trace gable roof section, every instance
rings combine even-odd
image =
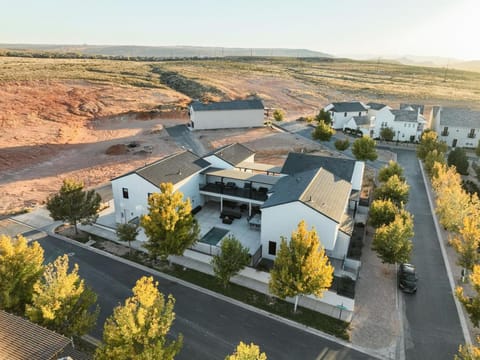
[[[380,110],[388,106],[380,103],[370,102],[366,104],[370,109],[375,110]]]
[[[419,104],[415,104],[401,103],[400,106],[400,110],[406,110],[411,109],[415,111],[415,112],[419,112],[421,114],[425,113],[424,112],[424,105]]]
[[[351,159],[338,158],[301,153],[296,153],[290,152],[282,167],[281,173],[290,175],[302,172],[308,170],[323,168],[338,177],[346,181],[351,182],[354,171],[356,161]]]
[[[204,169],[211,165],[209,162],[201,158],[192,152],[186,150],[168,156],[148,165],[113,179],[115,180],[134,173],[140,176],[154,185],[158,187],[161,183],[168,182],[175,184]]]
[[[334,102],[333,104],[332,102],[333,108],[331,109],[335,112],[356,112],[367,111],[368,109],[363,103],[359,102]]]
[[[322,168],[314,170],[311,170],[289,176],[282,177],[271,189],[272,194],[262,206],[262,208],[266,208],[299,201],[307,206],[339,223],[342,221],[346,205],[350,195],[351,189],[351,184],[344,180],[338,178],[328,171]]]
[[[409,122],[418,122],[418,115],[417,111],[413,110],[391,110],[391,112],[394,116],[394,121]]]
[[[264,109],[264,106],[261,100],[257,99],[250,100],[238,100],[222,102],[205,103],[197,102],[193,102],[191,105],[194,111],[218,111],[241,110]]]
[[[462,127],[470,129],[475,128],[477,129],[480,128],[480,111],[470,110],[472,109],[456,108],[440,108],[440,125],[445,126]]]
[[[232,143],[234,144],[229,144],[216,149],[204,156],[206,157],[209,156],[214,155],[232,165],[235,166],[243,162],[251,156],[255,154],[255,152],[247,147],[239,143]]]
[[[70,343],[70,339],[53,331],[49,330],[20,317],[8,313],[4,311],[0,311],[0,353],[2,358],[13,360],[22,360],[26,359],[45,360],[56,359],[63,349]]]
[[[356,124],[359,125],[370,125],[370,117],[368,116],[354,116],[353,119],[354,119]]]

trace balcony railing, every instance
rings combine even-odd
[[[468,136],[468,138],[476,138],[476,134],[474,133],[469,133]]]
[[[448,136],[449,135],[449,131],[442,131],[441,134],[441,136]]]
[[[259,189],[251,188],[241,188],[233,186],[227,186],[221,183],[209,183],[204,185],[200,185],[200,190],[203,191],[221,194],[250,199],[260,201],[267,201],[267,193],[268,189],[260,187]]]

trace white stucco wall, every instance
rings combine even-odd
[[[193,130],[217,129],[228,128],[260,127],[264,126],[264,109],[233,110],[198,111],[196,111],[190,106],[190,119],[193,124]]]
[[[443,129],[444,131],[444,126],[440,126],[439,130],[437,132],[439,141],[445,141],[449,147],[453,147],[454,141],[456,138],[456,147],[464,147],[475,148],[477,145],[480,138],[480,129],[476,127],[475,132],[476,136],[473,138],[469,138],[468,136],[470,132],[471,128],[455,127],[448,126],[448,135],[446,136],[442,135]]]
[[[136,217],[146,213],[148,205],[148,193],[160,192],[159,188],[138,175],[134,173],[111,181],[115,210],[115,221],[118,223],[122,223]],[[128,189],[128,199],[123,199],[123,188]]]
[[[115,221],[118,223],[129,221],[133,218],[138,217],[148,212],[148,193],[160,192],[160,189],[138,175],[134,173],[129,175],[116,179],[111,182],[115,209]],[[203,175],[197,173],[174,185],[174,189],[180,191],[184,194],[184,199],[190,198],[191,203],[193,208],[199,205],[203,205],[203,198],[199,193],[199,184],[203,182]],[[128,189],[129,199],[123,199],[123,188]]]
[[[262,247],[262,257],[273,260],[276,257],[268,254],[269,241],[273,241],[277,243],[276,251],[279,251],[281,235],[285,237],[289,240],[292,232],[297,229],[298,223],[304,219],[309,230],[314,226],[325,249],[331,251],[334,247],[338,232],[338,225],[337,223],[298,201],[290,203],[262,209],[261,239]]]

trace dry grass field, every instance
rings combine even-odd
[[[312,115],[329,102],[345,100],[380,101],[396,107],[400,102],[425,103],[427,107],[436,104],[473,106],[480,103],[480,73],[442,69],[334,59],[238,58],[145,62],[81,59],[45,59],[0,57],[0,195],[3,201],[0,205],[0,213],[18,210],[40,203],[61,185],[62,178],[72,177],[82,180],[90,187],[106,182],[113,177],[179,149],[162,128],[188,121],[184,106],[192,99],[234,99],[256,94],[261,97],[267,107],[285,109],[288,121],[304,115]],[[278,134],[266,129],[258,131],[206,132],[198,135],[208,149],[228,141],[245,142],[259,153],[259,160],[280,163],[286,151],[314,146],[310,143],[286,134]],[[119,154],[111,150],[122,149],[135,141],[141,147]],[[145,147],[149,149],[148,154],[141,151]]]

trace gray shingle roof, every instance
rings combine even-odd
[[[214,111],[223,110],[221,111],[230,110],[243,110],[260,109],[264,109],[264,106],[261,100],[257,99],[250,100],[238,100],[222,102],[206,103],[197,102],[193,102],[191,105],[194,111]]]
[[[387,106],[387,105],[379,103],[372,102],[368,102],[370,103],[367,103],[367,107],[368,105],[371,109],[376,110],[380,110]]]
[[[461,127],[467,128],[469,129],[476,128],[476,129],[480,128],[480,111],[473,110],[461,108],[441,108],[440,113],[440,125],[444,126]]]
[[[282,177],[271,189],[272,194],[262,206],[262,208],[266,208],[298,201],[339,223],[341,222],[345,212],[345,208],[351,192],[351,184],[344,180],[338,178],[328,171],[322,168],[314,170],[311,170],[293,175]]]
[[[63,349],[70,343],[70,339],[22,318],[0,310],[0,358],[12,360],[23,360],[27,359],[44,360],[56,359]]]
[[[168,156],[150,164],[116,178],[116,179],[135,173],[142,177],[153,184],[158,187],[161,183],[170,182],[175,184],[200,171],[210,166],[210,163],[189,151],[185,150]]]
[[[400,110],[402,110],[410,108],[412,109],[416,112],[420,111],[420,114],[423,114],[424,112],[424,105],[419,104],[415,104],[401,103],[400,106]]]
[[[394,116],[394,121],[411,122],[418,122],[418,116],[417,111],[413,110],[391,110],[391,112]]]
[[[217,155],[216,156],[234,166],[235,166],[249,158],[252,155],[256,153],[247,147],[239,143],[235,143],[226,145],[214,150],[205,156]]]
[[[369,125],[370,123],[370,117],[368,116],[355,116],[353,117],[357,125]]]
[[[368,108],[364,106],[365,105],[360,102],[336,102],[332,103],[333,107],[333,111],[338,112],[359,112],[368,110]]]
[[[281,173],[290,175],[308,170],[323,168],[340,178],[349,182],[351,182],[356,161],[351,159],[336,158],[332,157],[300,153],[296,153],[290,152],[282,167]]]

